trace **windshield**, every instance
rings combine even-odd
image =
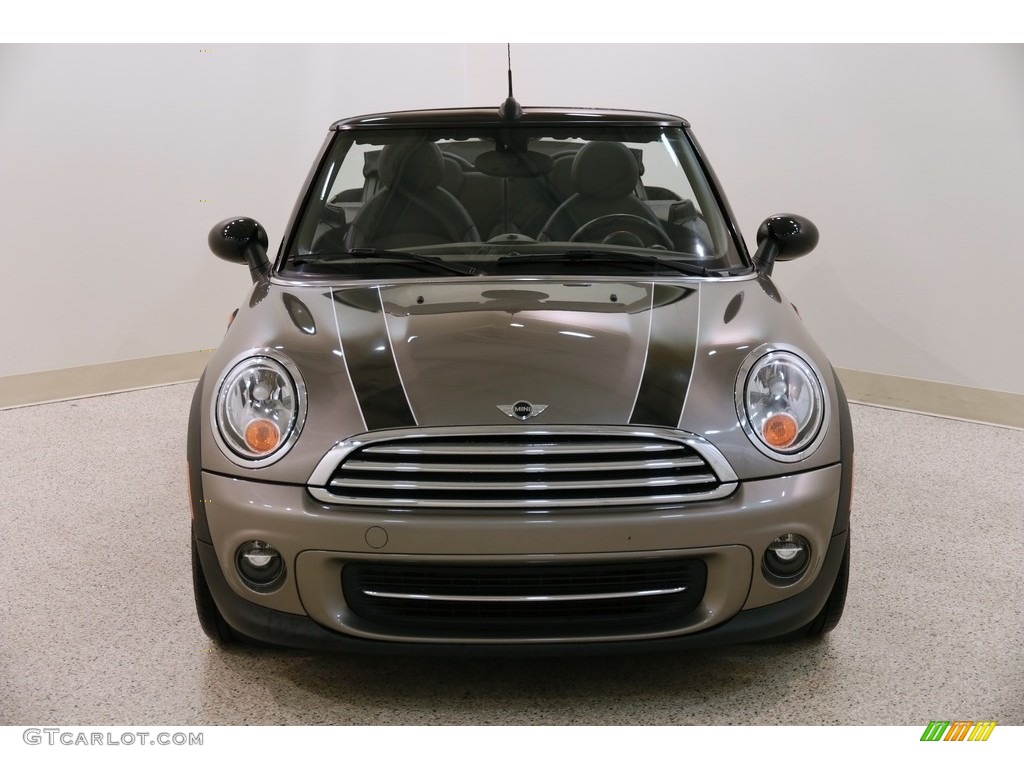
[[[683,130],[659,126],[566,126],[490,126],[467,128],[349,130],[336,132],[299,220],[282,272],[286,274],[322,274],[371,279],[460,275],[671,274],[724,275],[746,270],[711,187]]]

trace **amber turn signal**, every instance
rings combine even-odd
[[[798,430],[798,425],[794,417],[787,413],[778,413],[770,416],[764,423],[762,430],[763,438],[768,445],[776,449],[783,449],[793,444],[797,436]]]
[[[245,431],[245,440],[248,447],[256,453],[265,454],[271,452],[278,446],[280,439],[280,431],[275,423],[266,419],[255,419],[247,425]]]

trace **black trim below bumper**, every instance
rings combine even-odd
[[[848,530],[850,523],[854,466],[854,439],[851,414],[847,397],[840,381],[833,368],[832,372],[837,393],[840,428],[841,461],[842,471],[840,486],[840,495],[836,519],[833,530],[833,535]]]
[[[217,606],[229,625],[245,637],[269,644],[310,650],[419,655],[458,656],[558,655],[588,653],[644,653],[732,645],[776,638],[796,630],[811,622],[823,608],[837,577],[846,546],[848,531],[832,536],[818,580],[800,594],[771,605],[741,612],[723,624],[702,632],[676,637],[637,641],[483,645],[375,641],[345,635],[328,630],[307,617],[268,609],[237,596],[227,583],[221,571],[212,545],[201,541],[197,542],[204,573]]]
[[[187,458],[192,524],[196,537],[201,541],[212,541],[208,525],[205,507],[205,494],[203,490],[201,446],[201,406],[205,375],[205,369],[198,381],[191,403],[187,435]]]

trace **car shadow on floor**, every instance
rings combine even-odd
[[[689,652],[621,655],[580,655],[556,657],[436,657],[316,654],[253,648],[223,650],[216,658],[217,677],[258,674],[262,688],[275,700],[269,723],[344,724],[521,724],[767,724],[793,722],[793,710],[785,704],[806,696],[837,677],[829,639],[778,644],[760,644]],[[216,709],[232,722],[222,700]]]

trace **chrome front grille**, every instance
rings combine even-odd
[[[656,632],[678,627],[703,600],[707,579],[707,567],[699,557],[624,563],[481,565],[349,563],[342,570],[342,587],[348,609],[374,631],[400,635],[411,631],[420,636],[468,635],[489,640],[522,637],[576,637],[616,633]]]
[[[461,434],[367,435],[365,440],[346,441],[327,455],[309,482],[312,494],[321,501],[350,505],[459,508],[525,508],[654,505],[703,500],[729,495],[735,487],[735,478],[722,457],[709,445],[694,437],[603,430],[598,434],[549,430]]]

